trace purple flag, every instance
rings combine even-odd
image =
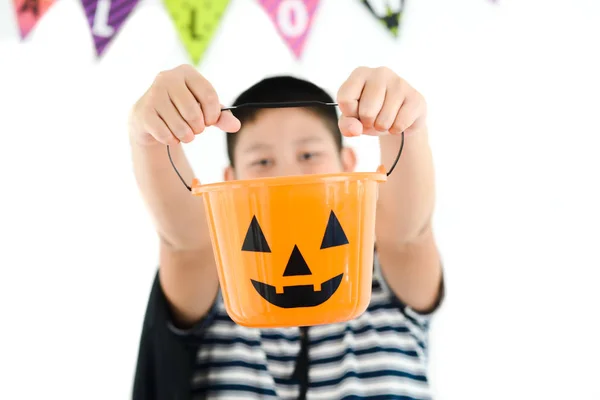
[[[101,56],[110,42],[117,34],[126,19],[137,5],[138,0],[81,0],[82,4],[84,8],[91,31],[95,46],[97,55]]]

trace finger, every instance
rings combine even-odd
[[[392,126],[404,101],[405,98],[402,92],[401,84],[399,80],[395,80],[388,84],[383,105],[376,118],[374,125],[375,130],[382,132],[388,132]]]
[[[369,130],[374,128],[375,121],[383,106],[385,98],[387,86],[386,77],[381,74],[373,74],[366,82],[359,100],[359,118],[364,130]]]
[[[409,130],[410,130],[413,125],[417,119],[421,114],[421,102],[414,97],[409,97],[405,100],[398,113],[392,126],[389,131],[392,134],[400,134]]]
[[[191,128],[179,113],[167,93],[154,102],[154,108],[159,116],[165,123],[174,136],[182,142],[187,143],[193,140],[194,136],[193,132]]]
[[[351,74],[347,80],[340,87],[337,94],[337,101],[341,112],[344,116],[353,117],[358,117],[358,106],[365,83],[370,72],[370,70],[366,68],[356,68]]]
[[[179,141],[172,133],[161,117],[157,114],[155,110],[149,110],[143,118],[144,124],[143,129],[148,133],[158,142],[167,145],[173,145],[178,143]]]
[[[183,119],[185,120],[192,130],[195,135],[203,132],[205,128],[204,117],[201,107],[194,96],[188,88],[184,80],[182,80],[181,85],[177,85],[173,88],[169,90],[169,96],[172,102]]]
[[[185,81],[187,86],[198,102],[201,106],[204,118],[204,122],[205,126],[212,126],[218,122],[220,114],[220,103],[216,92],[211,84],[207,80],[194,70],[192,72],[185,75]]]
[[[235,117],[231,111],[221,111],[218,121],[215,125],[220,129],[225,132],[231,133],[238,132],[241,127],[241,122]]]
[[[360,136],[363,132],[363,126],[359,120],[354,117],[349,117],[343,116],[338,120],[338,125],[341,132],[344,136],[349,137]]]

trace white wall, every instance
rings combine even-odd
[[[334,92],[353,67],[363,64],[391,66],[425,94],[430,105],[430,129],[436,160],[439,193],[435,226],[446,267],[448,298],[433,327],[431,375],[438,400],[553,399],[599,399],[600,317],[598,312],[600,271],[599,234],[600,63],[598,59],[600,7],[595,0],[500,0],[498,7],[485,0],[409,0],[401,39],[394,41],[364,10],[358,1],[342,2],[323,0],[302,61],[296,63],[259,6],[253,0],[234,0],[200,68],[228,104],[245,87],[266,75],[287,71],[309,77]],[[130,106],[151,82],[156,72],[188,61],[165,9],[158,0],[144,0],[100,62],[96,62],[86,19],[77,0],[59,0],[24,44],[19,42],[10,0],[0,1],[0,271],[0,398],[125,399],[129,397],[143,313],[157,261],[156,238],[132,177],[126,134],[126,117]],[[219,180],[225,161],[223,136],[212,130],[187,147],[200,178],[206,182]],[[360,146],[361,170],[376,168],[377,143],[370,137],[350,142]]]

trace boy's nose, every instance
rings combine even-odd
[[[289,163],[280,163],[278,168],[277,175],[282,176],[287,176],[302,175],[303,171],[300,165],[297,163],[287,162]]]

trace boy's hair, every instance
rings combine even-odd
[[[308,81],[290,76],[274,76],[262,80],[252,86],[238,96],[232,105],[238,105],[246,103],[267,102],[317,101],[329,103],[335,102],[331,96],[320,87]],[[338,115],[335,107],[308,107],[304,108],[322,119],[333,135],[338,150],[342,149],[342,135],[338,126]],[[251,108],[243,108],[231,111],[240,121],[243,129],[244,123],[253,121],[263,109]],[[234,133],[226,133],[227,151],[230,165],[234,167],[234,152],[238,135]]]

